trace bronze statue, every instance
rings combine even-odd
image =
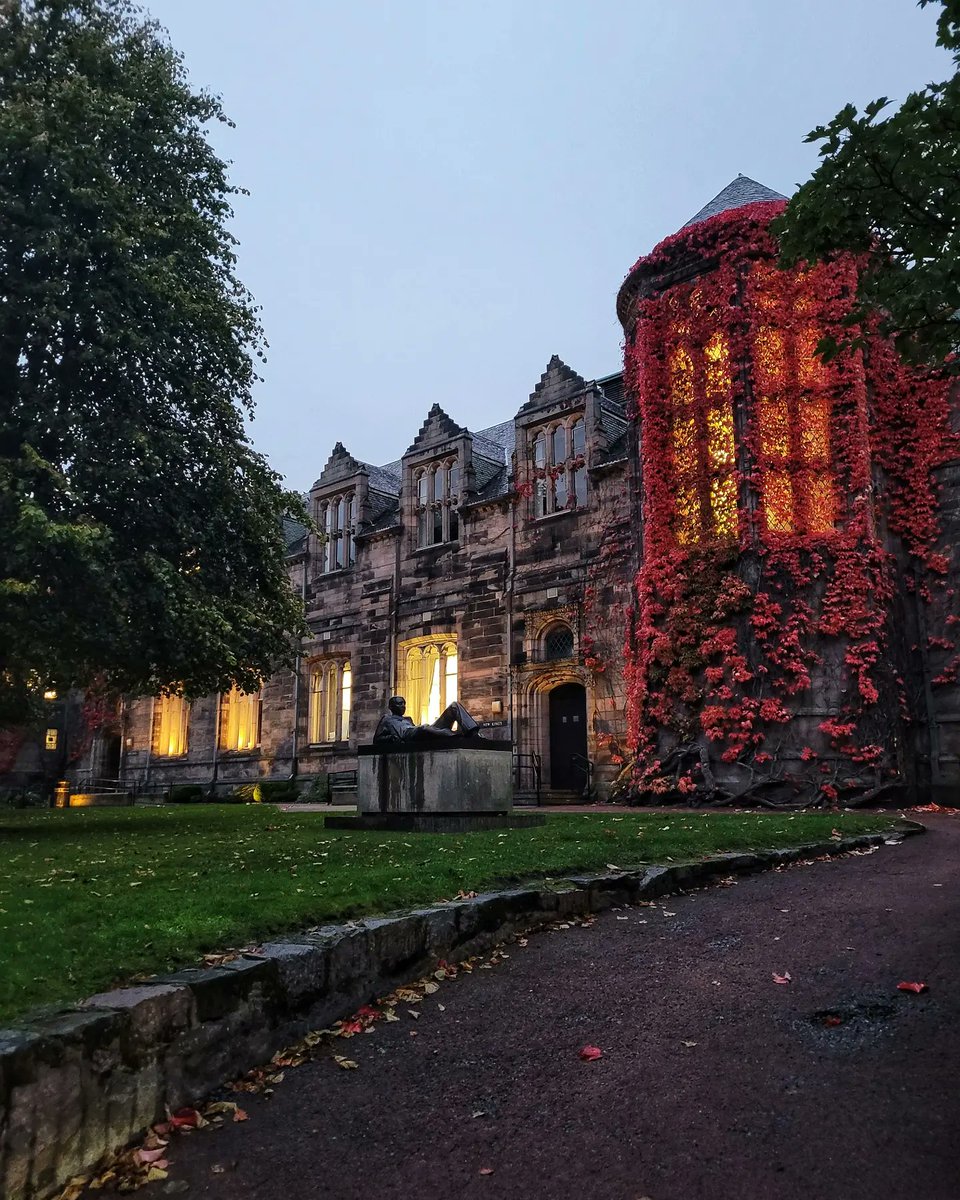
[[[425,742],[437,737],[482,737],[479,725],[458,702],[452,702],[432,725],[416,725],[411,718],[405,716],[406,700],[401,696],[392,696],[388,702],[388,712],[381,717],[373,737],[374,743],[392,743],[421,741]],[[455,723],[458,729],[451,728]]]

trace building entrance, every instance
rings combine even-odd
[[[585,760],[587,753],[586,709],[586,692],[582,684],[568,683],[557,687],[549,693],[550,769],[550,787],[558,789],[582,789],[585,779],[583,764],[576,762],[575,755]]]

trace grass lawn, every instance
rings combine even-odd
[[[324,831],[321,813],[280,813],[274,807],[251,805],[92,810],[13,811],[0,816],[0,1020],[7,1020],[36,1006],[71,1002],[142,972],[164,970],[196,961],[200,953],[251,943],[275,933],[360,914],[431,902],[500,882],[586,869],[696,858],[713,852],[782,846],[828,838],[833,828],[854,834],[886,827],[891,819],[870,814],[685,813],[654,814],[629,811],[551,816],[545,827],[451,835]]]

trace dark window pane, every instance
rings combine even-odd
[[[572,630],[566,626],[557,625],[551,628],[544,637],[544,648],[545,658],[549,661],[555,661],[572,657],[574,649],[574,639]]]
[[[586,503],[586,493],[587,489],[586,478],[586,471],[582,468],[573,471],[574,491],[577,506],[584,506]]]

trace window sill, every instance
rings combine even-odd
[[[459,539],[455,539],[449,541],[438,543],[433,543],[428,545],[415,547],[414,553],[419,554],[427,553],[433,551],[442,551],[450,548],[459,546]]]
[[[235,749],[220,748],[220,755],[231,759],[242,758],[250,758],[259,757],[261,752],[261,747],[257,746],[249,749]]]
[[[315,583],[332,577],[344,575],[354,568],[355,564],[351,564],[350,566],[338,568],[331,570],[318,573],[315,576]]]
[[[323,750],[327,751],[336,750],[350,750],[350,745],[349,741],[326,741],[322,742],[309,742],[307,748],[311,750]]]
[[[551,513],[533,517],[532,520],[537,523],[550,521],[565,517],[575,516],[585,511],[586,507],[584,504],[573,508],[564,509]]]

